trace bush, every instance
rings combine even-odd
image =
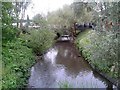
[[[116,78],[120,77],[120,76],[118,76],[118,49],[118,39],[115,34],[111,33],[107,33],[107,35],[101,35],[94,31],[91,31],[87,32],[85,35],[84,33],[84,37],[79,36],[77,40],[76,39],[76,43],[79,48],[79,50],[82,50],[82,53],[84,57],[88,60],[90,64],[102,71],[102,72],[107,73],[113,77]],[[115,67],[114,71],[112,71],[112,67],[114,66]]]
[[[26,44],[33,49],[33,51],[37,54],[43,54],[47,49],[51,47],[54,42],[54,39],[55,35],[52,31],[46,30],[32,30],[31,32],[30,30],[30,35],[25,35],[24,38],[26,40]]]
[[[26,85],[28,76],[29,76],[29,70],[31,66],[32,66],[35,61],[34,62],[34,57],[32,53],[32,50],[28,48],[25,46],[23,46],[23,40],[19,39],[15,39],[17,40],[14,40],[5,44],[3,42],[2,55],[3,65],[2,80],[2,88],[13,88],[24,87]]]

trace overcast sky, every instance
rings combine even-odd
[[[26,16],[28,14],[30,18],[30,19],[35,15],[39,13],[42,13],[47,14],[48,11],[52,11],[57,10],[57,9],[62,8],[63,5],[68,4],[70,4],[74,1],[72,0],[32,0],[32,3],[28,8],[26,12]],[[33,8],[30,7],[34,6],[33,7]]]

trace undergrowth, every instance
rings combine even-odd
[[[23,45],[24,41],[22,39],[18,38],[11,41],[6,42],[8,43],[3,43],[2,48],[2,68],[3,66],[2,71],[2,88],[17,88],[26,86],[28,77],[30,73],[30,68],[33,64],[35,62],[33,54],[31,49]]]
[[[88,61],[94,68],[98,69],[103,72],[109,75],[114,78],[116,78],[120,77],[118,73],[119,73],[118,70],[119,69],[118,66],[118,38],[116,38],[114,34],[110,33],[109,33],[106,35],[99,35],[96,31],[90,30],[86,30],[86,31],[82,33],[77,37],[76,44],[79,49],[79,52],[80,50],[87,61],[88,59]],[[114,70],[111,69],[114,67]]]

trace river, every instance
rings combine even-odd
[[[114,85],[107,80],[92,69],[89,64],[85,61],[83,57],[80,56],[78,50],[76,49],[74,44],[70,42],[56,42],[53,47],[49,49],[45,55],[44,54],[43,60],[39,60],[31,69],[31,75],[29,79],[29,83],[28,87],[35,88],[58,88],[62,87],[77,88],[106,88],[104,89],[112,88],[110,89],[114,88]]]

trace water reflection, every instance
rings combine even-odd
[[[56,79],[53,74],[54,74],[55,67],[50,64],[50,62],[45,63],[47,62],[40,63],[42,62],[38,62],[33,68],[32,66],[31,74],[31,78],[30,76],[29,82],[30,86],[34,87],[35,88],[41,88],[50,87],[54,87],[50,85],[52,84],[50,83],[54,83]]]
[[[78,52],[75,48],[73,44],[68,42],[62,42],[60,43],[56,43],[53,48],[49,49],[47,53],[44,56],[44,60],[37,63],[36,64],[36,65],[32,67],[31,71],[31,75],[29,81],[29,87],[40,88],[46,88],[44,87],[50,88],[54,88],[59,87],[59,82],[66,81],[68,82],[76,88],[111,88],[112,86],[112,84],[98,74],[96,72],[92,71],[91,67],[85,61],[82,57],[78,57]]]
[[[49,49],[49,53],[48,51],[44,56],[44,60],[47,62],[49,62],[53,64],[54,66],[56,58],[56,57],[58,53],[58,50],[56,48],[53,48]]]

